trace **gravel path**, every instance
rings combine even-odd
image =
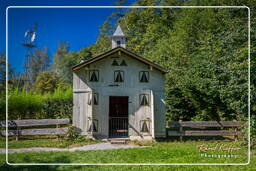
[[[109,142],[105,142],[107,143],[100,143],[88,145],[83,146],[79,147],[69,148],[56,148],[38,147],[27,148],[9,149],[8,152],[9,154],[12,153],[32,152],[50,151],[67,151],[71,152],[78,151],[97,150],[104,150],[119,149],[136,148],[143,148],[143,146],[131,145],[126,144],[122,145],[116,144],[112,144]],[[5,153],[5,149],[1,148],[0,150],[0,154],[4,154]]]

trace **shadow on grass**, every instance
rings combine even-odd
[[[42,163],[64,163],[73,163],[64,155],[56,157],[51,161],[51,162],[39,160],[36,160],[31,157],[25,156],[21,159],[22,163],[34,164],[38,163],[39,165],[29,165],[31,166],[25,165],[9,165],[6,163],[2,165],[0,165],[0,171],[4,170],[8,171],[10,170],[19,171],[24,170],[24,171],[28,170],[39,171],[62,171],[77,170],[82,169],[81,166],[70,166],[44,165],[40,165],[41,162]],[[9,159],[9,163],[14,164],[19,164],[18,162],[14,162],[10,160]]]
[[[79,170],[83,170],[82,166],[49,166],[45,165],[33,166],[11,166],[6,164],[2,166],[0,166],[0,170],[3,171],[1,170],[10,171],[27,171],[31,170],[36,171],[62,171]]]

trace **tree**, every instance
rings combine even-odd
[[[59,75],[61,79],[62,80],[66,83],[71,85],[72,84],[73,76],[72,67],[89,58],[92,57],[92,52],[91,54],[90,48],[85,48],[77,52],[70,52],[65,55],[60,61],[60,64]]]
[[[60,62],[69,51],[69,46],[68,42],[63,42],[59,41],[58,43],[58,47],[56,51],[54,56],[53,57],[53,68],[54,72],[56,72],[59,76],[60,69],[61,67]]]
[[[174,120],[182,119],[189,120],[221,120],[244,119],[247,115],[248,82],[247,71],[248,65],[247,57],[248,53],[247,46],[247,9],[130,9],[124,16],[119,19],[119,23],[127,24],[129,30],[125,30],[128,37],[128,48],[160,64],[171,71],[166,76],[166,98],[167,118]],[[151,1],[139,0],[134,5],[198,5],[198,1],[179,1],[175,0],[157,1],[153,0]],[[213,5],[237,5],[243,2],[239,0],[230,2],[224,0],[210,2],[206,0],[200,2],[200,4]],[[252,82],[251,88],[255,91],[254,84],[256,79],[254,75],[250,77]],[[251,70],[255,72],[255,59],[251,59]],[[242,3],[254,6],[254,2],[249,0]],[[255,93],[251,90],[252,98],[255,102]],[[255,37],[255,32],[253,32],[251,37]],[[252,23],[255,23],[255,19],[252,19]]]
[[[106,52],[106,51],[111,49],[111,36],[114,30],[114,28],[111,24],[108,18],[100,28],[99,27],[100,32],[97,38],[97,39],[96,43],[90,46],[89,48],[92,53],[94,56],[100,53]]]
[[[49,69],[50,63],[50,58],[48,52],[48,48],[46,47],[41,48],[43,49],[39,49],[37,48],[35,49],[31,60],[29,64],[29,66],[31,70],[31,79],[32,83],[34,83],[39,73],[45,71]]]
[[[0,57],[0,95],[1,95],[5,94],[6,86],[6,63],[7,65],[6,56],[5,57],[4,52],[1,52]],[[9,79],[13,77],[13,70],[10,65],[9,63],[8,65],[8,74],[9,78],[8,80],[8,84],[12,84],[13,82],[13,81]]]
[[[47,93],[52,92],[50,93],[54,92],[57,88],[60,81],[59,78],[58,78],[56,73],[52,72],[40,72],[36,79],[34,86],[35,93],[36,92],[37,92],[41,94]]]

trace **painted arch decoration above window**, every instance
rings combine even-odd
[[[148,82],[149,82],[149,72],[147,71],[140,71],[139,76],[140,82],[145,82],[143,83]]]
[[[119,70],[117,71],[115,71],[114,74],[114,81],[117,82],[123,82],[124,80],[124,72]]]
[[[97,70],[90,70],[89,73],[89,81],[92,82],[98,82],[99,80],[99,71]]]
[[[147,94],[140,94],[140,100],[139,98],[140,102],[140,105],[143,106],[149,105],[149,95]]]

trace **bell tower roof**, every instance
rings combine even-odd
[[[120,26],[118,24],[118,26],[115,31],[113,35],[114,36],[125,36]]]

